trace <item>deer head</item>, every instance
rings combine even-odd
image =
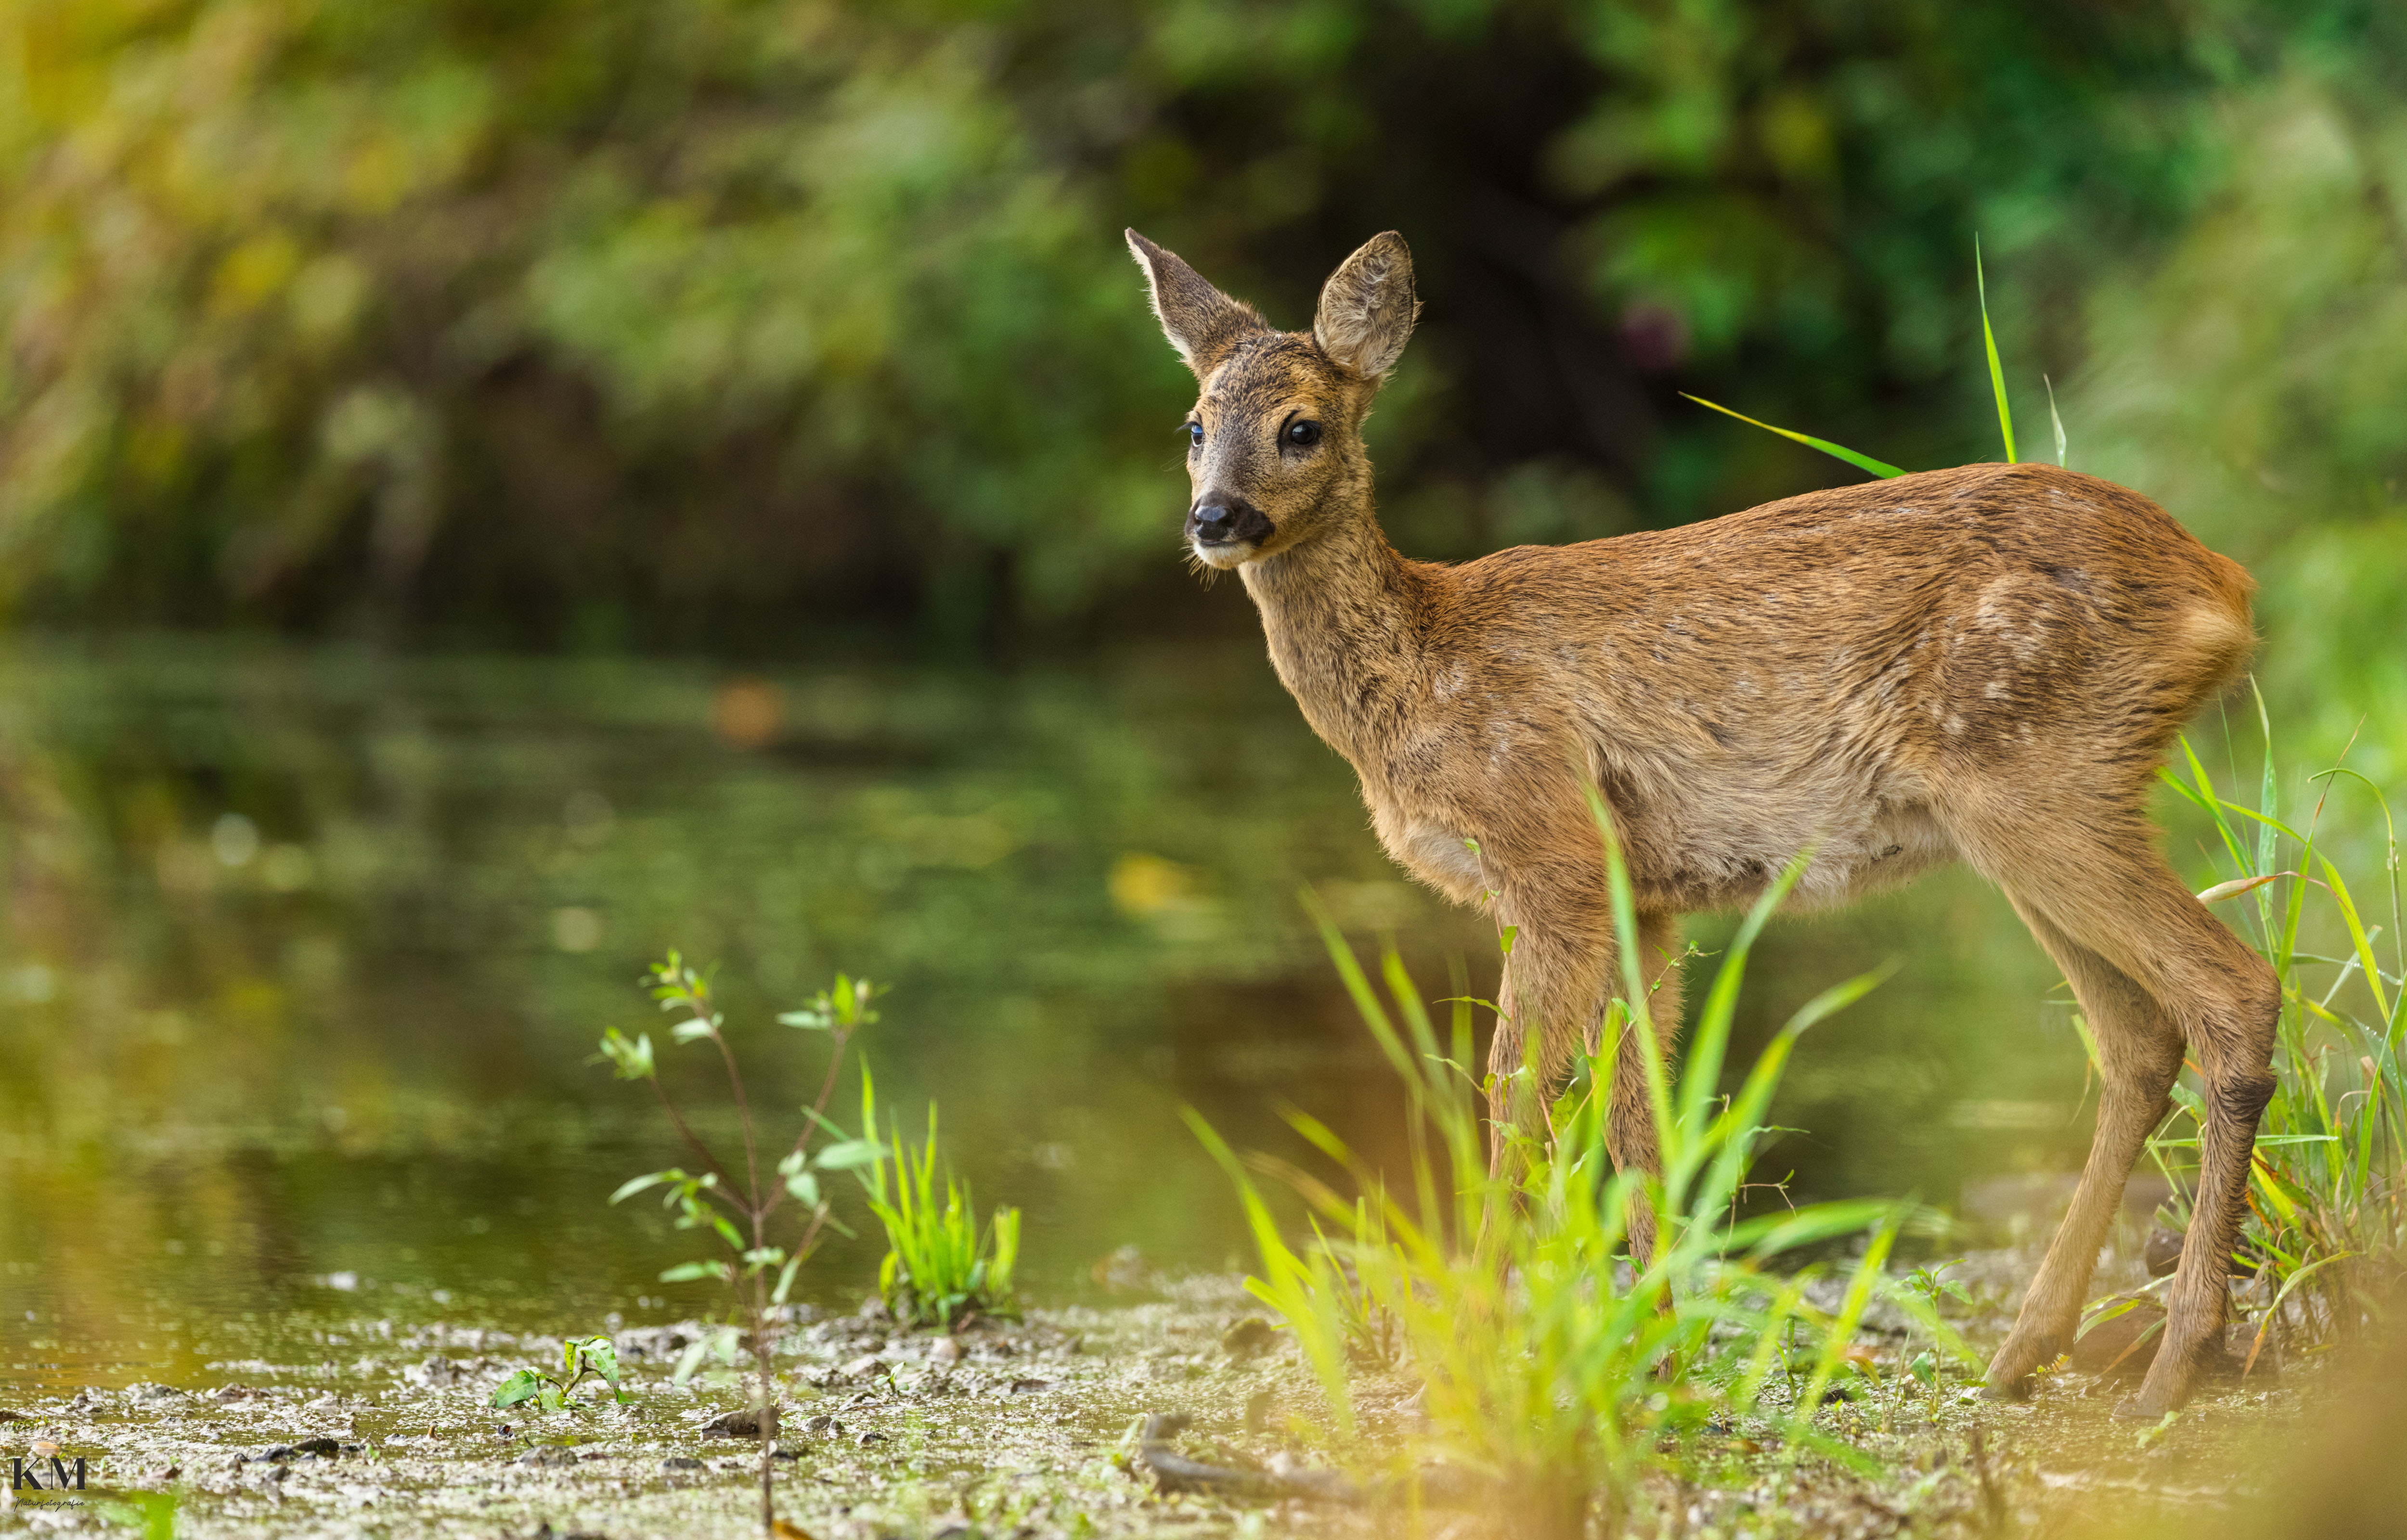
[[[1408,340],[1417,312],[1409,248],[1394,231],[1376,235],[1340,265],[1324,285],[1311,332],[1276,332],[1253,307],[1221,293],[1175,255],[1130,230],[1126,237],[1150,285],[1152,305],[1169,339],[1196,375],[1202,391],[1185,424],[1191,495],[1185,536],[1195,559],[1212,568],[1233,569],[1311,540],[1334,521],[1369,516],[1371,468],[1360,433],[1377,390]]]

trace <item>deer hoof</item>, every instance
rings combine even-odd
[[[2112,1417],[2119,1420],[2154,1423],[2161,1420],[2167,1408],[2155,1406],[2142,1392],[2121,1398],[2113,1408]]]
[[[1991,1380],[1985,1382],[1981,1392],[1984,1399],[1991,1401],[2022,1402],[2030,1400],[2032,1392],[2031,1377],[2024,1376],[2009,1380]]]

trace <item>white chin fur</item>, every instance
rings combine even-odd
[[[1208,546],[1190,540],[1190,550],[1197,559],[1206,565],[1218,569],[1233,569],[1256,554],[1256,547],[1251,544],[1226,544]]]

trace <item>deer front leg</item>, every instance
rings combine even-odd
[[[1657,1178],[1661,1175],[1659,1142],[1647,1078],[1646,1045],[1651,1040],[1667,1077],[1671,1075],[1682,1009],[1678,920],[1674,914],[1641,914],[1638,925],[1638,975],[1645,996],[1646,1030],[1640,1030],[1634,1010],[1623,1032],[1615,1057],[1607,1134],[1608,1151],[1617,1170],[1638,1169]],[[1650,1203],[1633,1200],[1628,1217],[1630,1250],[1634,1262],[1643,1268],[1652,1260],[1656,1237],[1655,1213]],[[1616,995],[1627,989],[1626,976],[1615,974]]]
[[[1579,915],[1573,923],[1547,920],[1543,907],[1520,898],[1507,912],[1522,917],[1499,996],[1500,1020],[1490,1054],[1491,1177],[1518,1179],[1522,1149],[1547,1138],[1546,1109],[1570,1075],[1576,1053],[1597,1053],[1606,1002],[1626,988],[1607,913],[1589,913],[1567,902],[1553,912]],[[1609,1095],[1606,1144],[1617,1168],[1659,1173],[1658,1143],[1646,1079],[1645,1035],[1631,1025],[1617,1045]],[[1640,974],[1649,996],[1653,1042],[1667,1056],[1680,1023],[1676,916],[1651,913],[1640,918]],[[1652,1258],[1655,1232],[1653,1209],[1640,1201],[1633,1204],[1628,1220],[1631,1252],[1642,1265]]]
[[[1516,931],[1498,993],[1499,1020],[1488,1060],[1492,1174],[1503,1174],[1517,1138],[1541,1142],[1547,1136],[1546,1109],[1573,1068],[1575,1053],[1594,1042],[1614,968],[1609,914],[1595,895],[1549,892],[1514,883],[1497,899],[1497,914]]]
[[[1488,1059],[1491,1178],[1518,1180],[1525,1148],[1542,1145],[1548,1136],[1547,1110],[1556,1093],[1569,1077],[1576,1051],[1593,1039],[1602,1016],[1612,956],[1609,932],[1597,925],[1560,921],[1535,905],[1508,897],[1498,908],[1517,928],[1514,949],[1506,959],[1498,996],[1499,1019]]]

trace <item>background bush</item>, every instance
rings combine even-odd
[[[775,642],[803,621],[870,621],[958,647],[1146,625],[1187,587],[1173,556],[1181,371],[1155,334],[1117,231],[1135,223],[1297,325],[1321,276],[1363,235],[1393,225],[1414,242],[1429,314],[1380,422],[1389,521],[1409,552],[1440,557],[1700,517],[1849,473],[1680,403],[1684,388],[1923,467],[1992,456],[1970,291],[1972,234],[1984,236],[2001,339],[2031,417],[2043,369],[2059,385],[2075,463],[2131,481],[2276,580],[2335,605],[2325,635],[2363,634],[2396,615],[2407,304],[2400,286],[2407,15],[2373,3],[1724,0],[0,0],[0,584],[18,613],[70,622],[225,622],[551,645]]]

